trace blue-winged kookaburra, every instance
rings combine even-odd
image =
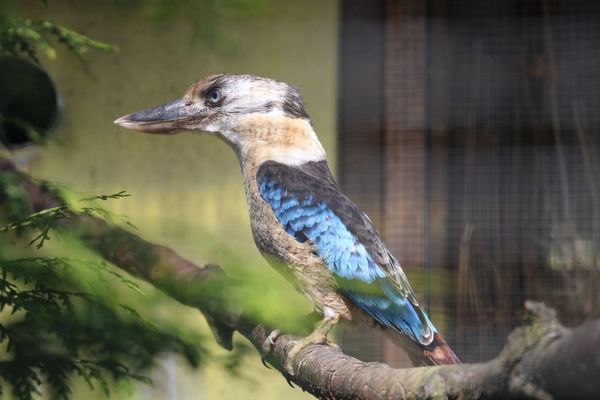
[[[298,287],[312,302],[323,319],[311,335],[299,341],[290,349],[286,368],[291,374],[294,356],[308,344],[327,343],[327,333],[340,320],[372,323],[384,329],[411,357],[417,365],[459,363],[458,359],[438,332],[419,303],[400,265],[389,251],[368,217],[339,188],[328,167],[324,150],[315,133],[304,107],[303,98],[295,87],[279,81],[248,75],[220,74],[211,76],[192,85],[182,98],[163,105],[127,115],[116,120],[117,125],[142,132],[168,134],[186,130],[202,131],[214,134],[231,146],[239,160],[243,176],[254,240],[261,253],[285,275],[292,277]]]

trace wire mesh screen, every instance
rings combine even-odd
[[[593,111],[600,106],[600,80],[596,77],[600,61],[600,7],[593,1],[549,1],[464,1],[433,5],[429,22],[432,45],[428,51],[443,53],[430,56],[440,63],[431,67],[434,74],[427,88],[430,99],[435,98],[435,105],[426,104],[432,124],[429,128],[431,151],[445,152],[444,166],[434,169],[445,177],[443,186],[431,186],[431,191],[440,191],[445,206],[446,232],[436,232],[447,248],[447,268],[454,272],[456,293],[454,312],[458,350],[466,360],[480,360],[494,355],[503,343],[506,334],[519,320],[525,299],[543,300],[557,309],[564,321],[571,324],[595,311],[597,286],[590,275],[598,266],[595,250],[598,239],[598,131],[600,121]]]
[[[434,321],[465,362],[493,358],[505,342],[507,333],[520,322],[525,299],[544,301],[555,308],[564,323],[573,324],[600,313],[598,246],[600,242],[600,112],[600,6],[600,2],[579,0],[479,1],[472,0],[444,1],[389,0],[382,3],[381,28],[381,74],[382,122],[372,129],[355,132],[341,121],[341,178],[349,191],[361,192],[359,182],[353,182],[350,161],[353,153],[371,152],[378,174],[370,177],[381,185],[368,204],[378,201],[379,229],[407,272],[420,298],[428,305]],[[353,135],[378,137],[378,147],[352,147]]]

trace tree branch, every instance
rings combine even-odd
[[[287,379],[317,397],[337,399],[504,398],[510,397],[544,399],[600,396],[600,385],[596,382],[600,372],[600,320],[591,321],[572,329],[561,326],[554,312],[540,303],[526,302],[528,323],[512,332],[503,351],[494,359],[484,363],[401,369],[393,369],[382,363],[366,363],[346,355],[339,350],[326,346],[312,345],[303,350],[295,360],[295,376],[290,376],[282,372]],[[219,343],[230,350],[233,331],[237,331],[249,340],[260,353],[270,330],[251,321],[238,312],[224,308],[225,301],[214,287],[233,284],[218,267],[209,265],[201,268],[166,247],[150,243],[125,230],[82,215],[67,222],[69,228],[77,232],[84,242],[114,264],[133,275],[147,281],[182,303],[198,308],[207,319]],[[0,173],[11,174],[27,194],[32,210],[38,211],[61,203],[51,192],[16,170],[10,162],[0,159]],[[281,334],[266,357],[267,361],[280,371],[286,359],[288,346],[294,337]]]

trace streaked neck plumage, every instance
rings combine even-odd
[[[231,145],[238,157],[243,170],[252,165],[256,167],[266,161],[275,161],[286,165],[297,166],[310,162],[326,160],[326,154],[309,121],[302,118],[293,118],[277,113],[257,113],[241,116],[235,119],[227,130],[219,135]]]

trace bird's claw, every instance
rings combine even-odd
[[[289,348],[284,366],[285,372],[291,376],[295,375],[294,370],[294,361],[299,352],[310,345],[314,344],[318,344],[325,345],[336,348],[340,348],[337,345],[327,340],[327,336],[319,332],[314,332],[314,333],[303,339],[296,341],[290,341],[288,344]]]
[[[328,340],[324,343],[323,344],[334,349],[339,350],[340,350],[340,346],[335,343]]]
[[[320,344],[332,347],[339,348],[338,346],[332,343],[327,340],[327,335],[331,329],[338,321],[340,316],[333,312],[328,313],[326,309],[325,317],[310,335],[298,341],[292,341],[287,345],[292,347],[287,352],[287,356],[284,365],[284,371],[292,377],[294,374],[293,363],[298,353],[306,347],[312,344]]]
[[[297,350],[298,341],[290,341],[287,346],[291,346],[288,352],[287,351],[287,356],[284,365],[284,370],[288,375],[293,376],[294,375],[293,362],[297,354],[301,349]]]
[[[261,352],[261,361],[264,366],[270,369],[272,367],[269,367],[266,361],[266,356],[270,353],[272,348],[275,344],[275,342],[277,338],[281,333],[281,331],[277,329],[274,329],[268,336],[265,340],[262,345]]]
[[[271,346],[274,346],[275,344],[276,339],[280,336],[281,332],[280,330],[276,329],[272,331],[267,338],[266,341],[268,341]]]
[[[261,355],[261,362],[267,369],[271,369],[271,368],[267,363],[266,359],[264,355]]]

